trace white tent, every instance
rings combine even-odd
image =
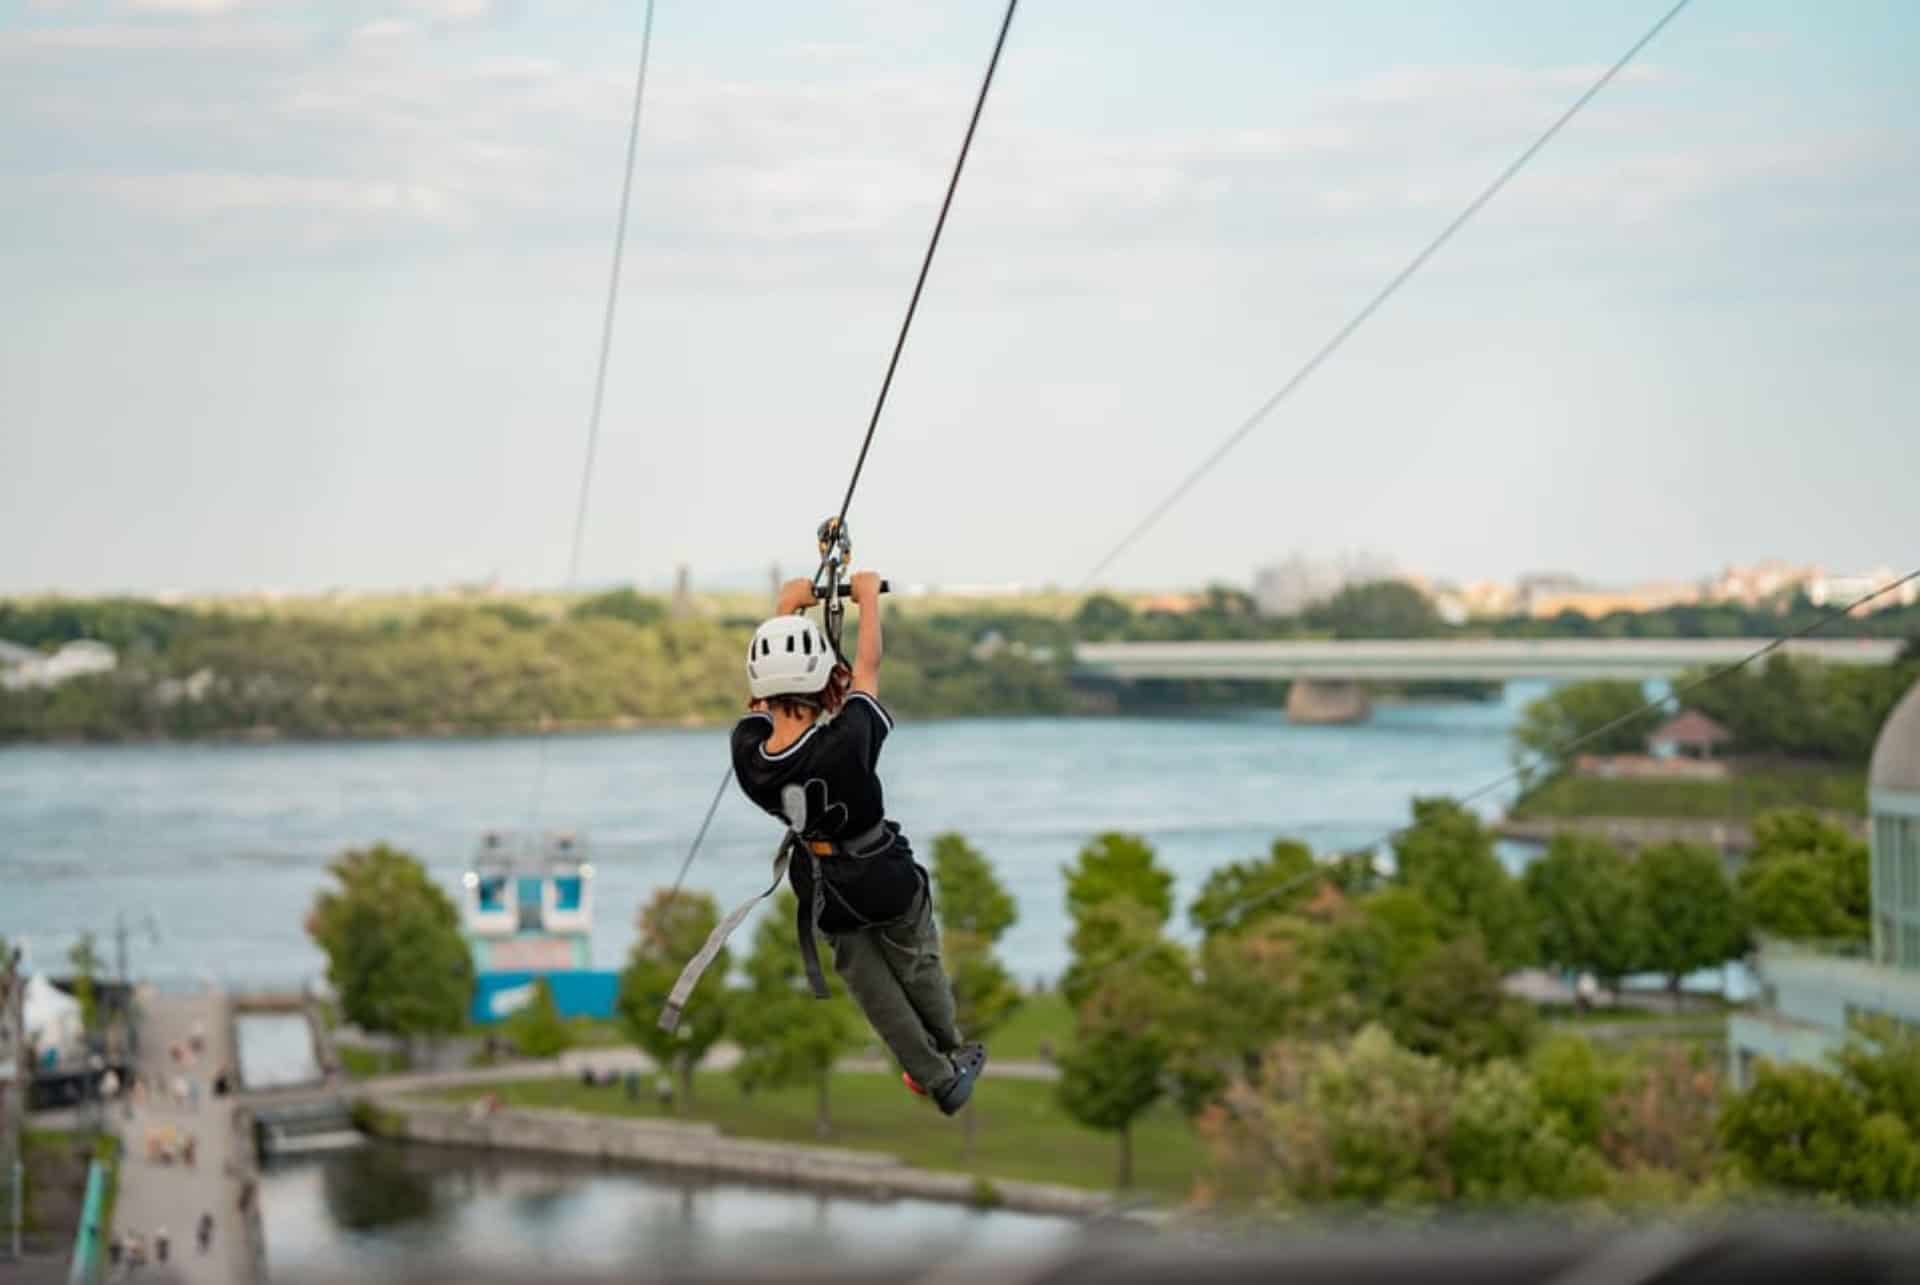
[[[84,1029],[81,1006],[78,1000],[55,987],[43,974],[35,974],[27,980],[24,998],[24,1023],[28,1041],[38,1047],[43,1062],[49,1052],[56,1053],[60,1062],[81,1057],[84,1046]]]

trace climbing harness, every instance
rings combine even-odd
[[[663,1030],[673,1031],[694,988],[728,939],[758,904],[778,892],[794,859],[813,860],[810,902],[796,908],[796,934],[810,990],[819,999],[831,995],[819,959],[816,933],[829,894],[862,927],[885,926],[860,915],[833,887],[828,874],[830,863],[871,859],[891,850],[898,833],[898,824],[884,821],[857,837],[835,840],[811,840],[804,837],[809,822],[805,791],[789,785],[781,804],[790,825],[773,858],[773,879],[765,890],[740,903],[719,923],[685,967],[670,992],[658,1023]],[[823,563],[814,583],[815,598],[823,613],[822,629],[838,661],[846,663],[840,646],[846,601],[850,594],[851,539],[844,519],[835,517],[821,523],[815,535]],[[731,777],[731,770],[724,776],[668,898],[676,897]],[[886,592],[890,585],[882,580],[880,590]]]

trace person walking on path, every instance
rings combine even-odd
[[[214,1232],[214,1219],[210,1211],[202,1213],[198,1221],[196,1235],[197,1246],[199,1254],[203,1256],[209,1252]]]

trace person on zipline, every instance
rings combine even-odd
[[[861,613],[858,646],[850,673],[816,625],[799,614],[816,601],[812,584],[801,578],[782,585],[774,616],[756,630],[748,656],[749,710],[732,733],[733,774],[752,803],[787,825],[798,848],[787,877],[799,899],[801,948],[822,995],[811,940],[816,926],[833,945],[834,966],[874,1030],[901,1063],[905,1084],[952,1116],[967,1102],[987,1059],[983,1045],[961,1041],[951,987],[943,969],[929,881],[898,824],[887,820],[876,760],[894,721],[877,699],[882,645],[878,576],[862,571],[851,580],[851,598]]]

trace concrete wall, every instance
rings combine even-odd
[[[544,1110],[499,1110],[486,1115],[465,1104],[454,1105],[383,1099],[373,1104],[397,1137],[436,1144],[591,1157],[605,1161],[678,1169],[761,1182],[839,1191],[877,1198],[912,1197],[970,1204],[980,1201],[981,1184],[969,1175],[913,1168],[890,1154],[729,1138],[710,1125]],[[1037,1213],[1077,1216],[1103,1212],[1111,1202],[1105,1195],[1076,1188],[994,1179],[991,1185],[1002,1207]]]
[[[1920,972],[1878,966],[1864,960],[1820,955],[1787,947],[1770,947],[1762,953],[1758,967],[1773,997],[1772,1007],[1764,1013],[1734,1016],[1728,1027],[1729,1073],[1736,1086],[1745,1086],[1753,1060],[1760,1058],[1814,1064],[1824,1063],[1827,1053],[1847,1042],[1853,1017],[1869,1014],[1887,1016],[1920,1026]]]

